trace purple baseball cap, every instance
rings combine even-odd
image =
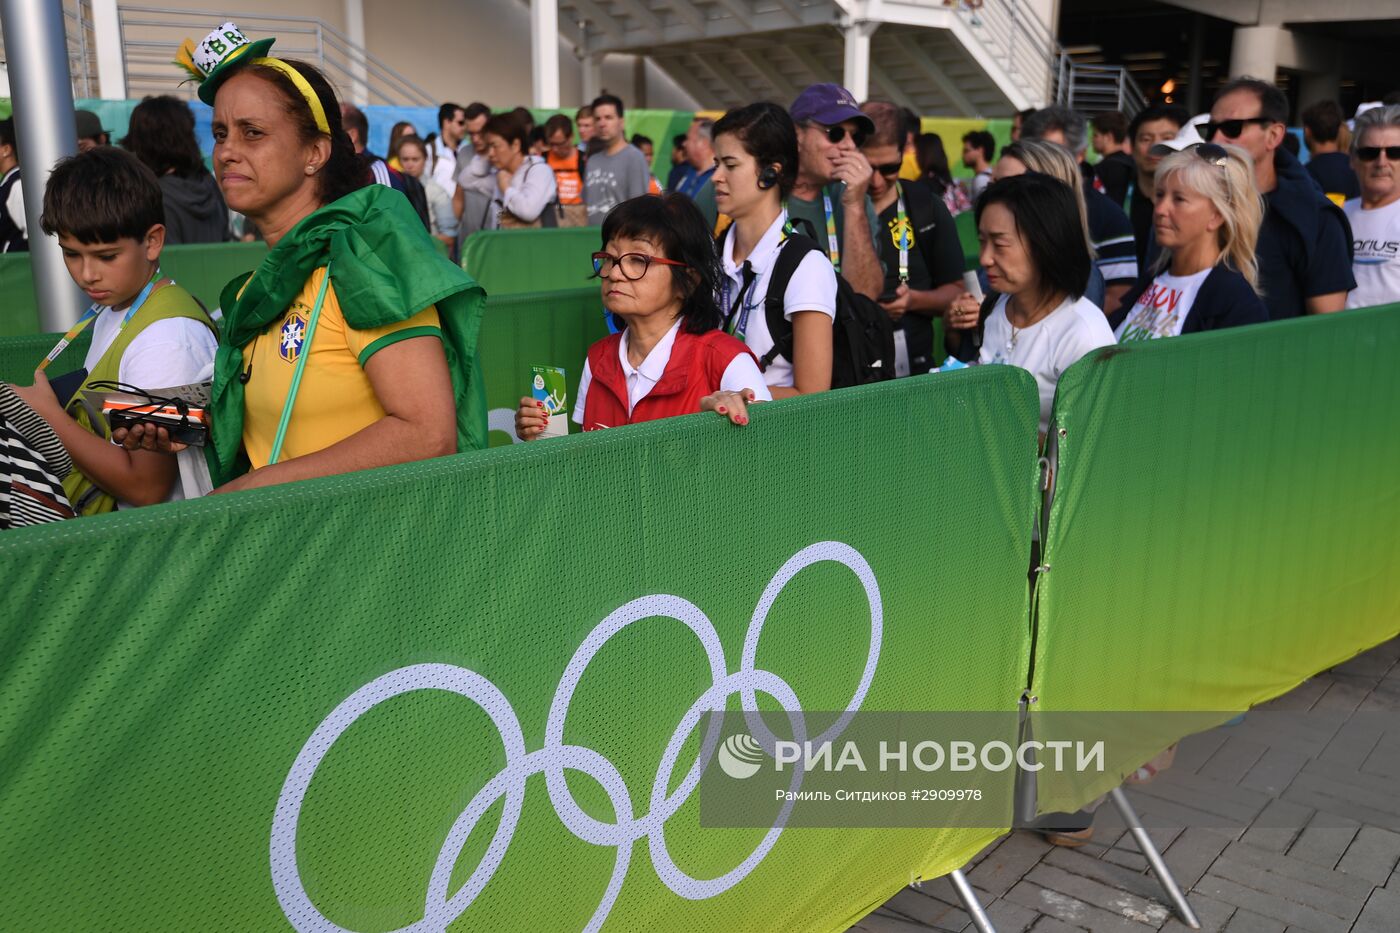
[[[867,133],[874,133],[874,122],[860,110],[853,96],[848,90],[834,83],[821,83],[808,86],[798,96],[790,108],[790,114],[795,123],[812,122],[828,126],[836,125],[849,120],[854,120],[861,124]]]

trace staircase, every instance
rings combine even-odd
[[[118,5],[121,46],[126,83],[126,97],[167,94],[193,99],[197,88],[171,61],[184,38],[199,39],[209,32],[211,23],[234,20],[251,36],[276,35],[278,55],[308,61],[323,71],[344,99],[396,106],[437,106],[436,99],[332,27],[317,18],[224,12],[214,12]],[[75,98],[99,97],[92,17],[89,0],[64,0],[65,26]],[[108,90],[100,96],[114,96]]]
[[[870,94],[929,115],[1000,116],[1052,100],[1058,46],[1051,31],[1024,0],[658,0],[559,0],[560,33],[585,60],[613,52],[648,56],[705,108],[726,108],[764,98],[788,104],[804,86],[817,82],[843,82],[845,27],[871,28]]]
[[[1126,69],[1117,65],[1077,63],[1069,53],[1061,52],[1056,77],[1055,102],[1086,114],[1118,109],[1131,118],[1147,105],[1146,97]]]

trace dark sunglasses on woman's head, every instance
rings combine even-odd
[[[1228,165],[1229,159],[1228,153],[1222,146],[1212,143],[1202,143],[1191,146],[1191,151],[1208,163],[1222,168]]]
[[[833,144],[840,144],[846,137],[849,131],[842,125],[826,126],[814,123],[808,125],[823,131],[829,141]],[[850,133],[852,139],[857,148],[862,147],[866,141],[867,135],[863,129],[856,129]]]
[[[1219,133],[1230,139],[1238,138],[1243,132],[1246,125],[1251,124],[1257,124],[1261,126],[1267,126],[1277,122],[1270,118],[1261,116],[1253,118],[1233,119],[1219,121],[1206,121],[1198,125],[1202,138],[1209,140]]]
[[[1400,162],[1400,146],[1387,146],[1383,147],[1361,146],[1356,149],[1357,156],[1361,161],[1368,162],[1377,160],[1383,151],[1388,161],[1395,162]]]
[[[873,170],[882,176],[889,178],[897,177],[902,167],[902,162],[894,162],[885,164],[872,166]]]
[[[610,275],[614,265],[618,265],[624,278],[630,281],[636,281],[643,277],[652,263],[671,266],[686,267],[686,263],[640,253],[627,253],[617,257],[602,251],[593,253],[591,258],[595,276],[601,278]]]

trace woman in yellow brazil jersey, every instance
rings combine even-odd
[[[199,97],[213,106],[214,170],[229,206],[254,222],[271,249],[258,268],[228,284],[220,298],[224,317],[211,394],[211,442],[206,451],[218,493],[440,456],[485,446],[485,413],[475,344],[485,295],[471,278],[440,255],[405,197],[387,187],[374,184],[341,125],[340,106],[324,76],[307,64],[267,57],[272,40],[250,41],[229,22],[196,45],[188,39],[177,61],[201,82]],[[134,429],[123,440],[127,447],[168,448],[164,432]]]

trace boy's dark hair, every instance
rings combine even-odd
[[[71,236],[83,244],[108,243],[127,238],[141,240],[154,225],[165,223],[162,192],[155,174],[133,154],[107,145],[59,160],[50,176],[44,193],[41,226],[45,234]]]
[[[669,269],[678,290],[683,297],[681,315],[684,331],[693,334],[702,334],[719,327],[722,315],[715,299],[722,274],[711,228],[694,202],[687,195],[673,194],[645,195],[622,202],[608,213],[601,228],[601,248],[605,249],[610,240],[621,238],[645,240],[655,246],[664,258],[684,263],[684,267],[670,266],[656,268]]]
[[[492,114],[489,106],[481,102],[471,102],[464,109],[464,115],[467,120],[474,120],[484,116],[488,117]]]
[[[776,164],[778,168],[778,186],[782,196],[786,197],[796,183],[798,168],[798,146],[795,126],[786,108],[768,101],[760,101],[730,111],[714,124],[711,138],[716,140],[723,135],[732,134],[740,141],[746,151],[757,160],[759,171]]]
[[[438,128],[454,119],[458,111],[464,111],[464,108],[458,104],[449,102],[441,105],[438,112]]]
[[[614,107],[618,117],[620,118],[624,116],[624,106],[623,102],[619,97],[609,94],[603,94],[594,99],[590,106],[595,112],[597,107],[604,105],[610,105]]]
[[[630,141],[631,145],[639,149],[644,145],[654,145],[654,141],[649,137],[642,134],[634,134]]]
[[[0,121],[0,145],[7,145],[12,147],[16,147],[16,141],[13,117],[8,117]]]
[[[1334,100],[1321,100],[1303,110],[1300,116],[1301,122],[1309,131],[1313,140],[1324,143],[1337,141],[1343,119],[1343,114],[1339,104]]]
[[[1044,288],[1068,294],[1076,299],[1082,297],[1092,268],[1092,261],[1082,226],[1080,206],[1074,192],[1067,184],[1047,175],[1029,172],[1022,175],[1009,177],[988,186],[975,205],[975,216],[978,223],[988,207],[994,204],[1002,204],[1010,211]]]
[[[681,149],[686,145],[687,139],[687,134],[676,134],[672,140],[672,149]]]
[[[571,139],[573,135],[573,123],[567,115],[563,114],[555,114],[548,119],[544,125],[544,130],[547,138],[557,132],[562,132],[566,139]]]
[[[1095,132],[1110,135],[1116,143],[1120,144],[1127,139],[1128,121],[1125,115],[1118,110],[1100,112],[1092,117],[1091,121]]]
[[[199,177],[207,172],[195,133],[194,115],[186,102],[172,96],[147,96],[132,110],[128,132],[120,144],[148,166],[157,177],[170,173],[186,178]]]
[[[328,204],[372,182],[368,166],[359,159],[342,122],[340,105],[334,91],[321,71],[308,63],[293,59],[282,59],[306,80],[319,99],[330,131],[331,149],[330,157],[317,174],[319,196],[323,203]],[[251,61],[238,67],[256,75],[280,91],[285,112],[292,118],[302,142],[309,145],[323,136],[317,125],[307,102],[290,78],[277,69]]]
[[[985,159],[989,162],[993,160],[996,144],[994,136],[986,130],[971,130],[962,137],[963,143],[981,151]]]
[[[543,145],[547,145],[547,136],[543,126],[535,126],[530,130],[528,138],[529,146],[532,147],[538,144]]]
[[[508,144],[512,142],[518,143],[522,153],[528,155],[529,149],[529,137],[531,126],[515,110],[491,116],[484,125],[482,130],[483,134],[492,134],[500,137]]]
[[[1128,136],[1129,140],[1135,140],[1138,132],[1145,123],[1166,120],[1174,123],[1179,130],[1187,125],[1190,120],[1190,114],[1185,108],[1177,105],[1163,105],[1147,106],[1135,115],[1130,123]]]
[[[1254,94],[1260,102],[1260,116],[1277,123],[1287,123],[1289,114],[1289,104],[1286,96],[1275,84],[1250,76],[1244,76],[1234,79],[1225,84],[1216,96],[1216,101],[1232,93],[1243,90]]]

